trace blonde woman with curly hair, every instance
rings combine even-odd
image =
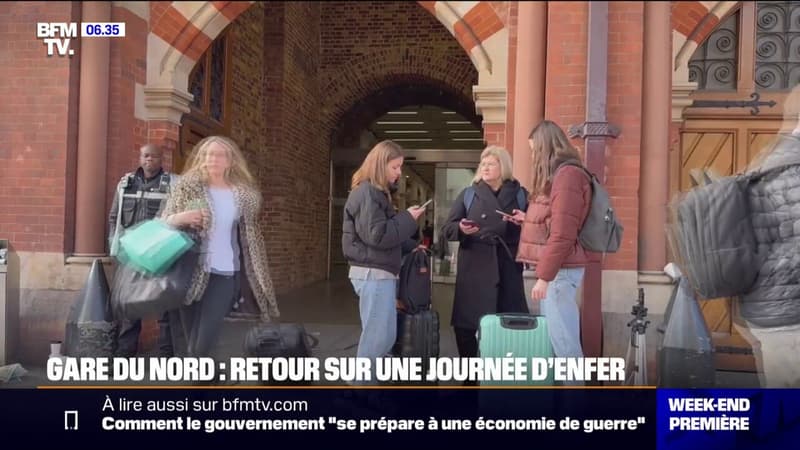
[[[193,274],[192,282],[179,314],[189,356],[208,356],[219,335],[224,318],[235,306],[244,314],[268,320],[279,315],[277,303],[267,261],[264,240],[259,227],[259,218],[262,200],[242,152],[232,139],[221,136],[210,136],[200,141],[195,147],[180,180],[170,195],[161,216],[171,225],[190,232],[200,244],[201,254]],[[241,293],[247,289],[253,294],[255,304],[238,304]]]

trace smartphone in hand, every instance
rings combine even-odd
[[[426,208],[432,201],[433,203],[433,199],[430,199],[424,203],[417,208]]]
[[[500,210],[495,210],[496,213],[500,214],[500,215],[508,218],[512,218],[513,216],[510,214],[504,212]]]
[[[465,219],[460,220],[462,221],[460,222],[466,226],[472,227],[476,227],[478,226],[477,222],[470,220],[465,218]]]

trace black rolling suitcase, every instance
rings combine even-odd
[[[428,358],[439,356],[439,317],[437,311],[430,309],[413,314],[407,314],[398,310],[398,318],[397,339],[394,348],[394,352],[395,356],[406,357],[421,357],[427,368]]]
[[[437,312],[431,308],[432,281],[430,259],[426,250],[416,250],[405,257],[401,269],[398,290],[398,303],[400,307],[397,312],[397,339],[392,351],[394,355],[400,357],[418,357],[423,359],[423,371],[427,372],[429,358],[439,357],[439,317]]]

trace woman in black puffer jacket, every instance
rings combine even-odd
[[[405,211],[396,212],[391,202],[392,187],[400,177],[403,160],[402,147],[389,140],[378,143],[369,153],[361,166],[353,175],[350,192],[344,210],[342,245],[343,253],[350,266],[349,277],[358,296],[362,330],[356,356],[374,359],[384,357],[389,353],[396,339],[396,312],[395,305],[398,275],[400,270],[402,248],[412,237],[418,228],[417,219],[424,213],[424,208],[412,207]]]

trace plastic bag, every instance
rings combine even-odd
[[[165,273],[181,256],[193,246],[194,242],[189,235],[174,228],[159,220],[147,220],[128,230],[120,240],[119,261],[129,266],[140,272],[151,275],[160,275]]]

